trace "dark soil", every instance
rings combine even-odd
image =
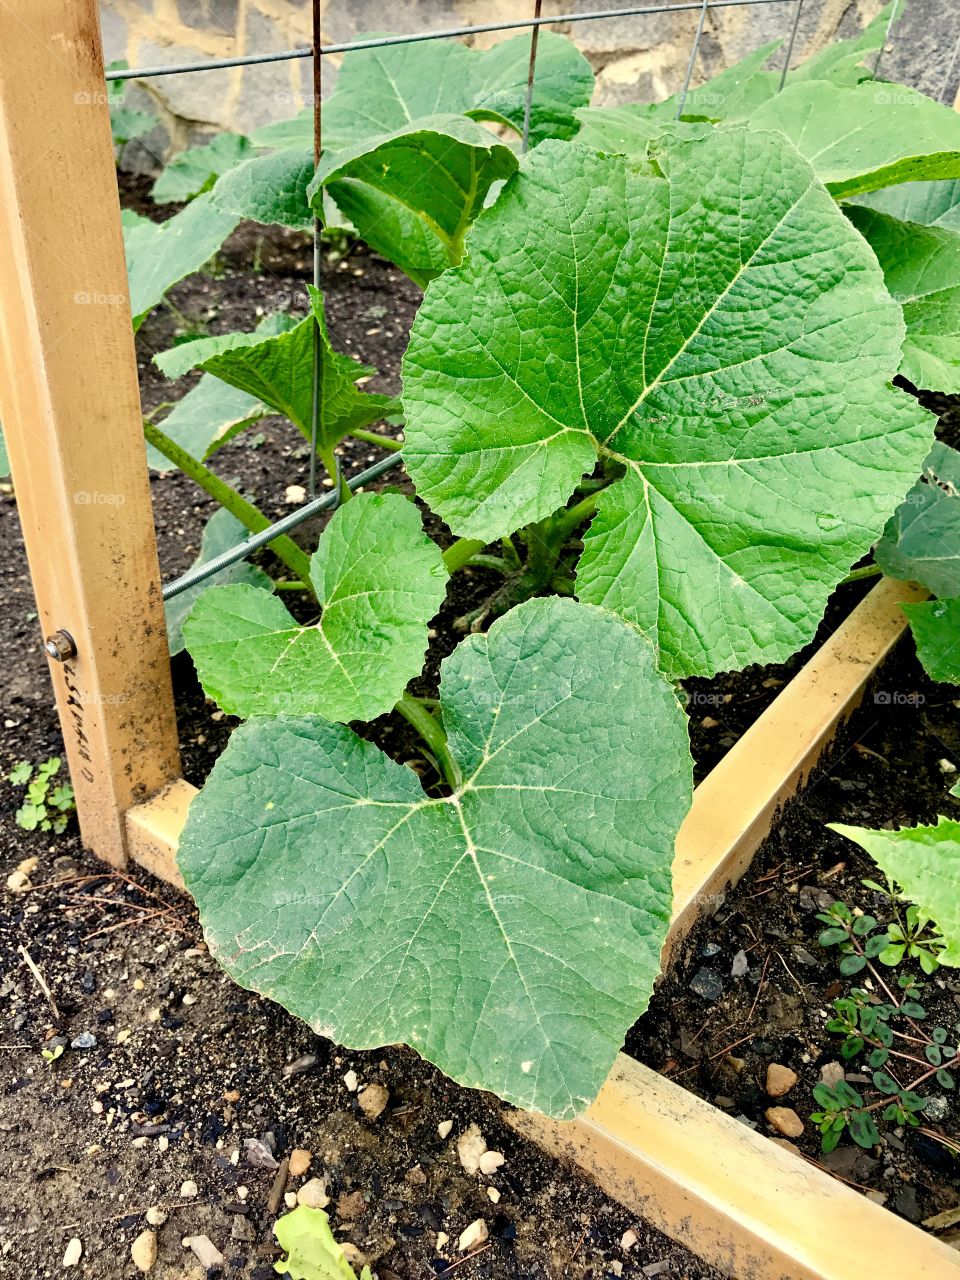
[[[807,1156],[915,1223],[960,1204],[960,1156],[937,1141],[938,1134],[957,1141],[960,1110],[957,1094],[929,1081],[918,1090],[932,1101],[919,1129],[881,1127],[883,1142],[867,1153],[846,1137],[834,1153],[823,1155],[810,1113],[819,1109],[811,1094],[825,1064],[839,1062],[841,1037],[825,1030],[832,1000],[862,986],[883,995],[876,980],[864,974],[842,979],[836,950],[824,951],[816,940],[824,926],[815,916],[836,898],[887,923],[891,918],[890,902],[862,885],[863,878],[878,878],[876,866],[861,849],[826,828],[827,821],[888,828],[936,821],[937,814],[960,817],[960,803],[948,794],[960,766],[960,691],[928,680],[906,644],[885,670],[812,782],[787,810],[739,885],[730,891],[717,914],[695,928],[626,1044],[629,1052],[761,1132],[772,1132],[764,1113],[771,1105],[791,1106],[807,1124],[796,1145]],[[879,975],[895,988],[897,972],[908,970],[927,983],[920,998],[929,1015],[923,1025],[948,1027],[955,1045],[960,1017],[960,976],[944,968],[927,980],[914,962],[893,970],[878,965]],[[766,1068],[773,1062],[793,1069],[800,1079],[788,1096],[774,1100],[765,1094]],[[845,1064],[848,1079],[869,1103],[878,1098],[863,1056]],[[705,969],[718,978],[724,993],[714,1001],[691,991],[691,980]],[[926,1068],[890,1059],[894,1074],[906,1085]],[[742,951],[749,966],[742,977],[733,977],[734,958]]]
[[[242,1140],[261,1139],[281,1158],[297,1146],[312,1152],[310,1175],[328,1176],[336,1234],[358,1246],[384,1279],[435,1276],[460,1260],[456,1237],[477,1216],[489,1223],[490,1246],[457,1270],[457,1276],[532,1277],[668,1276],[712,1280],[716,1273],[509,1131],[495,1099],[456,1087],[406,1049],[342,1053],[277,1007],[232,985],[206,954],[190,901],[139,872],[115,876],[81,851],[74,820],[62,838],[23,832],[12,821],[21,793],[1,783],[2,875],[36,856],[30,893],[4,895],[0,909],[2,1028],[0,1032],[0,1277],[21,1280],[59,1273],[67,1240],[78,1235],[85,1249],[78,1274],[102,1280],[135,1275],[128,1251],[150,1205],[170,1212],[159,1232],[158,1280],[200,1280],[202,1268],[180,1239],[205,1234],[227,1258],[222,1275],[268,1280],[277,1250],[271,1236],[273,1171],[250,1166]],[[252,328],[263,313],[283,308],[303,315],[310,254],[302,236],[244,227],[228,242],[214,271],[188,280],[146,321],[137,340],[145,411],[170,400],[171,388],[149,361],[181,335]],[[59,753],[63,747],[50,695],[13,496],[0,498],[0,586],[8,603],[0,657],[7,679],[0,736],[0,769]],[[335,344],[381,370],[371,389],[398,391],[400,361],[420,293],[396,270],[361,249],[327,263],[326,306]],[[711,768],[794,673],[805,654],[789,664],[689,684],[691,731],[699,775]],[[285,488],[307,481],[307,449],[295,427],[270,418],[221,449],[213,466],[274,518],[290,511]],[[152,482],[163,577],[177,576],[194,560],[213,502],[175,471]],[[185,777],[200,786],[234,724],[207,704],[184,654],[173,665]],[[826,818],[902,821],[887,774],[878,775],[872,809],[855,768],[903,770],[899,726],[868,743],[892,765],[852,750],[836,767],[845,806],[827,805]],[[435,687],[437,663],[460,639],[454,620],[483,605],[498,580],[484,570],[465,571],[439,617],[423,692]],[[677,1020],[655,1011],[646,1020],[662,1044],[695,1035],[710,1011],[687,992],[684,968],[660,990],[656,1010],[675,993]],[[489,1179],[466,1175],[457,1158],[455,1140],[472,1122],[507,1162]],[[343,1077],[386,1085],[390,1103],[377,1121],[364,1117]],[[722,1005],[696,1043],[739,1039],[747,1009]],[[406,728],[387,716],[366,730],[399,759],[412,754]],[[758,1036],[788,1039],[773,1018],[773,958],[755,1016]],[[811,862],[820,816],[788,845],[798,851],[787,871]],[[817,639],[827,635],[865,589],[859,585],[840,592]],[[352,444],[344,450],[343,469],[352,476],[378,455],[370,445]],[[19,947],[27,947],[57,1002],[53,1012],[26,966]],[[742,945],[730,904],[708,929],[732,921],[722,956]],[[831,836],[832,857],[818,845],[818,867],[856,859]],[[757,911],[789,933],[793,918],[758,899]],[[759,918],[749,916],[761,944],[750,954],[753,969],[770,945]],[[302,545],[314,547],[321,521],[296,531]],[[792,1062],[814,1041],[809,1015]],[[683,1081],[692,1087],[713,1068],[696,1063]],[[427,529],[444,545],[450,534],[430,516]],[[49,1066],[39,1053],[65,1042],[67,1047]],[[84,1032],[97,1037],[91,1050],[69,1047]],[[945,700],[942,689],[931,692],[925,716]],[[620,1242],[628,1227],[639,1239],[627,1253]],[[400,470],[380,482],[409,489]],[[776,866],[773,838],[761,866]],[[188,1179],[198,1184],[195,1198],[180,1193]],[[277,574],[278,564],[265,551],[260,563]],[[803,915],[807,947],[815,925]],[[933,810],[906,807],[910,820]],[[839,871],[828,884],[848,886]],[[805,982],[824,979],[822,965]],[[659,1051],[648,1060],[668,1068]]]

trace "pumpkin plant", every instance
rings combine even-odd
[[[361,81],[344,71],[326,112],[328,147],[315,176],[296,124],[253,139],[279,148],[224,174],[206,197],[217,207],[306,224],[323,193],[340,202],[363,235],[427,286],[403,365],[404,465],[420,500],[460,538],[441,554],[406,495],[359,495],[342,503],[301,575],[317,596],[316,616],[299,623],[264,589],[243,581],[205,591],[182,626],[206,693],[243,720],[191,808],[178,859],[214,954],[237,981],[277,999],[319,1033],[354,1048],[404,1041],[457,1080],[562,1118],[589,1104],[652,989],[670,915],[673,842],[691,801],[692,764],[676,681],[788,657],[813,636],[832,590],[881,537],[931,451],[933,418],[891,382],[907,358],[941,369],[951,357],[931,340],[931,311],[911,331],[908,292],[838,201],[874,195],[887,184],[960,175],[960,122],[945,123],[937,105],[884,103],[886,128],[877,128],[863,88],[864,43],[817,60],[778,96],[760,62],[733,71],[690,120],[648,107],[612,119],[580,110],[574,58],[552,43],[562,103],[535,95],[533,150],[521,158],[475,119],[515,125],[524,82],[509,57],[462,52],[425,102],[421,55],[406,51],[407,79]],[[324,323],[317,291],[307,320],[265,333],[201,340],[160,357],[170,374],[196,366],[303,425],[310,371],[303,336]],[[499,570],[503,583],[435,677],[423,660],[447,578],[472,561]],[[324,449],[386,410],[324,344]],[[810,149],[796,121],[801,96],[822,130],[866,112],[861,146]],[[389,758],[362,725],[394,708],[420,740]],[[374,84],[370,122],[355,111],[361,84]],[[438,137],[450,164],[436,176]]]

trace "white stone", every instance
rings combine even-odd
[[[357,1074],[352,1068],[344,1074],[343,1079],[345,1085],[348,1091],[352,1092],[356,1092],[359,1082]]]
[[[470,1251],[487,1240],[489,1235],[487,1224],[484,1220],[477,1218],[460,1235],[458,1241],[458,1252],[465,1253]]]
[[[503,1154],[499,1152],[486,1150],[479,1158],[479,1171],[486,1175],[492,1174],[505,1163],[505,1158]]]
[[[82,1241],[77,1237],[72,1237],[67,1244],[63,1257],[63,1267],[66,1268],[75,1266],[79,1263],[82,1253]]]
[[[457,1141],[457,1151],[462,1166],[469,1175],[476,1175],[480,1169],[480,1158],[487,1151],[486,1143],[476,1123],[472,1123],[460,1136]]]
[[[194,1199],[198,1194],[198,1186],[194,1180],[188,1179],[182,1183],[180,1190],[180,1197],[186,1199]]]
[[[131,1259],[140,1272],[147,1273],[152,1269],[157,1260],[158,1247],[156,1233],[151,1230],[144,1230],[134,1240],[131,1247]]]
[[[452,1131],[453,1125],[453,1120],[444,1120],[438,1124],[437,1129],[439,1135],[441,1139],[446,1139]]]
[[[315,1209],[324,1209],[331,1202],[327,1194],[325,1182],[319,1178],[312,1178],[300,1187],[296,1195],[297,1203]]]

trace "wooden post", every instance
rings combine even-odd
[[[168,653],[142,427],[136,364],[96,0],[33,0],[28,4],[0,4],[0,407],[44,640],[63,657],[50,665],[85,845],[116,866],[126,862],[124,811],[180,775]]]

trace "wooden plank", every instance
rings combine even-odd
[[[182,778],[178,778],[146,801],[130,809],[126,816],[128,854],[131,860],[159,878],[180,888],[185,887],[176,862],[176,851],[190,803],[198,790]]]
[[[674,907],[666,954],[686,935],[700,917],[718,908],[727,887],[741,878],[781,809],[800,789],[846,719],[860,703],[867,686],[906,629],[907,621],[898,603],[924,600],[928,594],[918,585],[882,579],[848,616],[696,789],[693,806],[678,835],[674,865]]]
[[[621,1054],[597,1101],[580,1120],[564,1123],[516,1110],[507,1117],[514,1130],[589,1173],[605,1192],[729,1276],[744,1280],[876,1280],[886,1277],[927,1277],[932,1280],[960,1279],[960,1254],[773,1142],[632,1059]]]
[[[43,636],[65,630],[75,643],[76,656],[50,664],[84,844],[116,866],[125,863],[123,812],[180,774],[170,673],[150,498],[96,0],[33,0],[28,4],[0,4],[0,405]]]

